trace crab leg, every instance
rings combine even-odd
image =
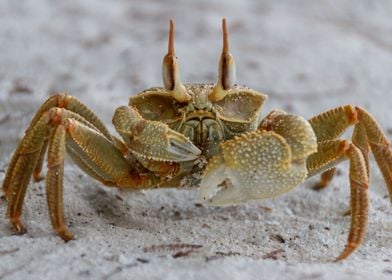
[[[41,175],[43,165],[49,142],[49,138],[50,137],[46,136],[43,142],[43,144],[36,163],[33,173],[33,180],[36,182],[38,182],[45,178]]]
[[[368,114],[365,110],[357,107],[358,117],[359,121],[364,125],[370,148],[381,171],[388,188],[389,193],[391,202],[392,202],[392,149],[390,143],[373,117]]]
[[[80,167],[93,177],[97,179],[106,185],[135,189],[142,188],[158,184],[161,179],[151,174],[147,174],[141,175],[127,163],[119,150],[102,135],[93,129],[74,119],[65,119],[57,128],[50,141],[48,156],[48,171],[47,175],[46,188],[49,211],[52,224],[55,231],[65,240],[71,240],[73,235],[67,228],[64,218],[63,203],[62,192],[63,194],[63,179],[64,159],[66,147],[71,156]]]
[[[65,140],[66,130],[64,125],[59,125],[56,129],[50,140],[50,145],[48,153],[47,175],[46,182],[46,187],[47,201],[51,222],[54,229],[64,240],[71,240],[73,237],[72,233],[68,230],[64,220],[63,201],[63,181],[64,167],[65,145]]]
[[[103,123],[99,119],[89,108],[73,96],[63,93],[61,94],[57,94],[49,98],[39,109],[36,113],[27,131],[34,126],[36,122],[40,119],[42,115],[54,107],[66,109],[73,112],[77,114],[91,124],[105,136],[109,139],[112,139],[110,134]]]
[[[366,132],[365,126],[361,123],[357,123],[354,127],[354,129],[352,137],[352,141],[354,145],[360,149],[364,157],[368,176],[369,176],[369,150],[370,152],[369,141]]]
[[[86,106],[74,97],[66,94],[58,94],[51,97],[38,109],[28,129],[26,130],[25,135],[30,135],[32,130],[36,128],[36,124],[39,122],[43,115],[53,108],[64,108],[76,114],[81,117],[92,126],[93,126],[105,136],[109,139],[111,139],[111,135],[96,115]],[[9,188],[13,171],[21,154],[24,152],[20,150],[22,148],[22,144],[19,145],[13,156],[9,165],[7,173],[3,183],[3,191],[6,197],[8,196]],[[45,137],[39,140],[45,145],[40,146],[39,151],[40,155],[35,166],[34,178],[37,182],[41,177],[40,172],[42,168],[43,160],[45,156],[45,151],[47,148]],[[44,134],[48,137],[48,133]],[[27,142],[27,139],[22,141]]]
[[[46,102],[44,104],[36,114],[36,117],[32,120],[32,125],[34,124],[34,119],[47,110],[52,107],[63,108],[76,114],[78,119],[82,119],[80,117],[92,126],[99,131],[106,137],[110,140],[112,136],[110,134],[104,125],[94,113],[86,106],[74,97],[66,94],[60,94],[52,97]],[[37,181],[43,179],[41,172],[48,144],[49,138],[46,138],[45,142],[42,148],[40,158],[38,161],[35,169],[33,175],[34,180]]]
[[[320,177],[320,181],[318,183],[313,186],[313,189],[317,191],[325,188],[329,185],[333,178],[336,172],[336,167],[333,167],[323,172]]]
[[[361,123],[357,123],[354,127],[354,129],[352,137],[352,141],[355,146],[359,148],[363,155],[366,164],[367,174],[369,177],[369,158],[368,160],[369,154],[368,156],[369,150],[369,146],[367,137],[366,132],[364,127]],[[332,180],[336,172],[336,168],[332,166],[332,168],[325,171],[321,174],[320,182],[316,184],[313,188],[315,190],[320,190],[328,186],[329,184]]]
[[[13,226],[18,233],[25,231],[20,219],[26,189],[34,168],[41,155],[43,143],[49,132],[55,127],[55,131],[50,138],[49,143],[48,162],[47,195],[49,211],[53,226],[57,233],[65,240],[69,240],[72,236],[65,226],[63,215],[62,198],[63,163],[66,147],[77,164],[90,175],[107,185],[129,188],[135,188],[146,187],[158,184],[160,179],[145,171],[142,176],[139,171],[128,164],[121,151],[96,128],[80,116],[68,110],[57,108],[52,108],[47,112],[28,130],[17,151],[15,164],[12,169],[8,170],[9,190],[7,197],[8,201],[8,215]]]
[[[21,233],[25,231],[24,227],[20,222],[20,217],[22,210],[23,202],[26,190],[32,173],[40,154],[43,140],[46,136],[50,127],[48,125],[49,117],[47,113],[39,119],[22,140],[15,153],[10,166],[7,172],[3,185],[4,192],[8,202],[8,215],[11,223],[14,227],[16,231]]]
[[[309,171],[309,176],[311,176],[328,167],[333,166],[343,160],[348,159],[350,162],[350,196],[351,222],[351,226],[346,247],[342,253],[337,257],[336,261],[338,261],[346,258],[362,243],[365,234],[368,216],[368,179],[366,162],[360,149],[351,142],[346,140],[333,140],[329,141],[325,141],[319,144],[318,152],[309,156],[307,163],[307,167]]]
[[[368,152],[371,150],[382,173],[388,189],[391,200],[392,202],[392,150],[390,146],[390,143],[373,117],[367,112],[364,109],[349,105],[336,108],[319,115],[309,120],[316,134],[318,142],[335,139],[341,135],[350,125],[355,125],[352,140],[353,144],[362,152],[366,165],[366,172],[369,173]]]

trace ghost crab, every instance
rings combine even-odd
[[[336,108],[321,114],[309,120],[277,110],[261,119],[261,108],[267,96],[248,88],[234,85],[235,71],[234,58],[229,52],[228,36],[225,19],[223,22],[223,47],[219,65],[219,76],[217,84],[194,84],[184,85],[180,82],[178,62],[174,52],[174,27],[171,20],[170,27],[168,52],[163,61],[163,77],[164,87],[151,88],[131,98],[128,106],[118,107],[113,118],[113,123],[122,140],[111,135],[96,115],[76,98],[66,94],[51,96],[39,109],[13,155],[3,183],[3,190],[8,203],[7,215],[16,232],[23,233],[25,229],[20,220],[25,193],[31,176],[37,181],[42,180],[41,171],[45,156],[47,154],[46,194],[51,222],[55,231],[64,241],[74,238],[65,223],[62,198],[64,158],[66,151],[82,170],[105,185],[132,190],[163,187],[179,187],[183,178],[195,171],[195,160],[203,156],[208,160],[200,184],[199,198],[207,204],[216,205],[231,205],[253,200],[275,197],[292,189],[309,177],[321,173],[320,188],[325,187],[333,177],[335,165],[344,160],[350,160],[350,197],[351,226],[346,247],[336,260],[342,260],[351,254],[363,241],[368,215],[368,180],[369,168],[368,153],[372,151],[392,197],[392,151],[389,142],[375,120],[364,109],[349,105]],[[338,137],[353,124],[354,129],[352,140],[342,140]]]

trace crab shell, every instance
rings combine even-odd
[[[159,87],[149,89],[137,95],[130,98],[129,105],[136,109],[143,118],[147,120],[158,121],[166,124],[172,129],[184,135],[198,147],[206,158],[210,158],[219,152],[221,143],[245,132],[256,130],[261,120],[261,108],[267,96],[251,89],[243,87],[235,87],[229,90],[227,94],[222,100],[214,101],[209,100],[209,96],[213,89],[213,85],[209,84],[190,84],[185,86],[187,92],[191,97],[190,101],[181,102],[177,101],[166,89]]]
[[[307,177],[306,160],[307,156],[317,151],[317,141],[313,130],[308,122],[301,117],[289,115],[281,111],[274,111],[262,121],[261,116],[261,111],[266,95],[247,88],[237,87],[232,88],[222,100],[212,102],[208,97],[213,89],[212,85],[184,85],[191,99],[185,102],[179,102],[175,99],[163,88],[152,88],[136,96],[130,98],[130,105],[137,109],[141,116],[145,119],[166,123],[170,128],[182,134],[194,143],[209,161],[203,175],[199,193],[199,199],[213,205],[230,205],[248,201],[273,197],[288,191],[300,183]]]

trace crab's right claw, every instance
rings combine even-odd
[[[193,160],[199,157],[201,151],[187,138],[183,135],[169,128],[167,124],[161,122],[142,119],[134,110],[126,106],[124,106],[117,109],[113,118],[113,122],[117,130],[127,144],[128,147],[136,157],[152,160],[179,162]]]
[[[221,152],[210,160],[207,166],[200,185],[199,196],[199,201],[211,205],[224,206],[237,204],[251,200],[257,200],[276,196],[288,191],[295,186],[305,178],[307,173],[306,167],[304,161],[298,162],[291,162],[292,156],[291,150],[285,139],[281,136],[271,131],[257,131],[247,133],[228,141],[221,145]]]
[[[144,120],[137,125],[136,130],[132,132],[132,137],[130,140],[130,148],[134,154],[150,159],[160,161],[172,161],[177,162],[193,160],[199,157],[201,151],[187,138],[183,135],[171,129],[165,124],[160,122]]]
[[[133,131],[129,134],[128,143],[130,149],[136,156],[152,160],[163,161],[168,161],[179,162],[193,160],[197,158],[202,152],[188,139],[183,135],[169,128],[167,125],[160,122],[144,120],[135,125]]]

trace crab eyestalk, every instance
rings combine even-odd
[[[175,54],[174,47],[174,22],[171,18],[170,23],[170,27],[168,47],[168,52],[165,56],[163,60],[162,74],[164,86],[172,95],[177,101],[181,102],[185,102],[191,100],[191,96],[187,93],[186,89],[180,80],[179,69],[179,65],[178,60]]]
[[[218,101],[224,98],[227,94],[230,89],[234,86],[236,75],[235,63],[233,55],[229,52],[229,43],[227,27],[226,20],[224,17],[222,21],[223,39],[223,46],[219,64],[219,77],[217,82],[208,98],[212,101]]]

